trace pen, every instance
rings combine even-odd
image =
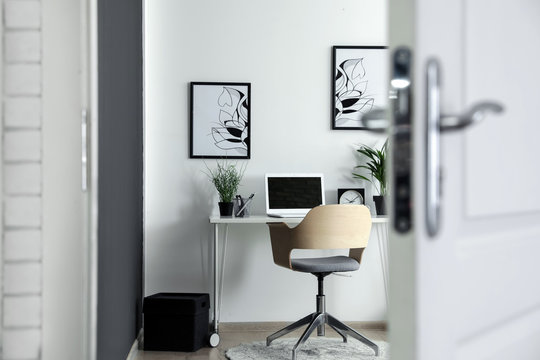
[[[256,193],[252,193],[247,200],[243,205],[237,212],[235,215],[235,216],[239,216],[240,212],[241,214],[247,206],[252,200],[255,194]]]

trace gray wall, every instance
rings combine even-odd
[[[99,100],[99,177],[98,310],[97,356],[99,360],[112,360],[125,359],[142,324],[141,306],[142,302],[143,215],[142,188],[143,154],[142,91],[142,2],[127,0],[98,0]]]

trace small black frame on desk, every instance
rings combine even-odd
[[[190,87],[190,158],[209,158],[250,159],[250,121],[251,83],[217,82],[191,82]]]

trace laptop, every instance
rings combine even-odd
[[[323,174],[303,173],[273,173],[265,175],[266,212],[268,216],[275,217],[303,217],[314,207],[325,204],[324,183]]]

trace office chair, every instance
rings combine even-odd
[[[367,207],[360,205],[323,205],[314,208],[309,212],[300,224],[293,228],[284,223],[268,223],[270,233],[274,262],[278,265],[296,271],[310,273],[316,276],[318,280],[318,293],[316,297],[316,312],[310,314],[267,337],[267,347],[276,339],[304,325],[309,324],[292,350],[292,359],[295,360],[298,348],[303,345],[313,331],[317,328],[317,336],[325,336],[325,324],[329,325],[343,338],[343,342],[347,342],[347,335],[350,335],[374,350],[376,357],[379,351],[377,345],[356,331],[326,312],[324,289],[324,277],[335,272],[358,271],[363,252],[368,243],[371,227],[371,215]],[[337,256],[294,259],[291,255],[293,249],[349,249],[349,256]]]

